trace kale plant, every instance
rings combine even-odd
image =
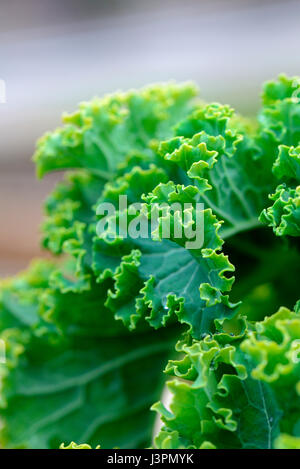
[[[54,254],[53,261],[36,259],[26,271],[11,279],[2,281],[0,297],[0,336],[6,348],[6,362],[0,365],[0,387],[1,446],[9,448],[58,448],[63,441],[107,448],[232,448],[300,448],[300,169],[300,80],[281,75],[277,81],[264,84],[261,109],[256,120],[243,118],[227,105],[202,103],[193,84],[158,84],[140,90],[114,94],[82,104],[74,114],[63,116],[63,126],[39,139],[34,157],[39,178],[52,171],[68,171],[45,202],[45,218],[42,228],[42,246]],[[120,228],[125,218],[134,224],[137,234],[142,223],[148,227],[148,236],[123,236]],[[165,373],[170,377],[167,386],[172,396],[170,407],[160,401],[165,384]],[[120,208],[120,196],[125,196],[130,205],[139,203],[140,211],[133,212],[130,207]],[[162,425],[158,434],[153,436],[155,413],[151,408],[161,416]],[[115,207],[115,214],[106,217],[98,208],[104,204]],[[201,230],[201,246],[196,247],[189,241]],[[158,207],[156,225],[150,223],[153,207]],[[170,229],[167,237],[164,232],[166,222]],[[174,233],[179,226],[183,235]],[[101,220],[105,229],[98,231]]]

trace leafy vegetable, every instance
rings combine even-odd
[[[153,408],[161,412],[164,426],[156,440],[158,448],[183,447],[196,448],[203,447],[230,448],[271,448],[275,439],[280,433],[280,427],[286,432],[292,433],[299,423],[300,403],[297,386],[299,386],[300,362],[294,359],[294,345],[300,333],[300,321],[299,314],[293,313],[282,307],[277,313],[254,325],[248,323],[239,338],[218,332],[211,337],[207,336],[201,341],[191,341],[189,336],[177,344],[177,350],[184,354],[180,361],[170,361],[166,370],[170,374],[188,381],[187,382],[173,381],[168,384],[174,396],[170,412],[160,404],[156,404]]]
[[[164,384],[162,369],[173,378],[167,386],[173,397],[169,410],[161,401],[152,406],[161,415],[162,427],[152,444],[158,448],[299,448],[300,430],[300,304],[299,300],[300,168],[300,81],[280,75],[278,81],[264,85],[263,105],[256,122],[242,118],[227,105],[201,103],[195,99],[196,91],[192,84],[166,84],[109,96],[82,104],[75,114],[63,116],[64,126],[39,140],[34,158],[39,177],[53,170],[71,169],[46,200],[42,245],[61,259],[36,261],[22,274],[1,284],[0,303],[0,336],[6,345],[6,363],[0,365],[1,389],[0,414],[3,425],[0,435],[1,444],[6,447],[55,448],[63,441],[73,441],[66,449],[107,448],[150,447],[152,438],[154,415],[148,409],[161,396]],[[138,236],[123,232],[125,218],[132,223]],[[99,207],[115,207],[115,213],[105,216]],[[128,201],[129,206],[119,206],[122,197]],[[132,204],[140,203],[138,211],[132,211]],[[166,222],[169,227],[168,237],[164,231]]]

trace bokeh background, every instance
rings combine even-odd
[[[23,269],[31,258],[40,255],[39,240],[39,227],[42,217],[41,206],[46,195],[60,176],[51,174],[42,181],[35,181],[34,167],[30,160],[36,139],[46,131],[59,125],[62,111],[74,111],[78,102],[107,92],[141,86],[150,82],[170,80],[193,80],[199,85],[203,99],[232,104],[239,111],[253,116],[259,107],[259,95],[262,82],[282,72],[293,75],[300,75],[300,30],[299,26],[300,2],[293,0],[150,0],[0,0],[0,78],[6,82],[6,103],[0,104],[0,276],[5,277]]]

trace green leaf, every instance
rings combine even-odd
[[[263,210],[260,217],[261,221],[269,226],[273,227],[274,233],[278,236],[300,236],[300,151],[300,147],[294,148],[293,146],[289,147],[282,145],[279,148],[279,154],[273,166],[273,172],[277,178],[285,182],[277,187],[275,193],[268,197],[274,202],[273,205]]]
[[[177,349],[181,354],[181,358],[169,362],[165,372],[185,381],[176,379],[167,385],[173,396],[169,411],[160,402],[152,407],[162,415],[163,427],[155,442],[158,448],[165,447],[167,441],[176,440],[179,447],[191,447],[198,448],[207,441],[219,448],[256,448],[267,449],[275,446],[280,430],[292,434],[297,431],[299,425],[300,405],[298,390],[300,363],[296,356],[299,351],[299,344],[296,338],[299,337],[300,319],[299,313],[292,312],[282,307],[277,313],[261,322],[248,325],[243,334],[227,334],[227,343],[223,343],[227,333],[220,329],[213,337],[207,336],[201,341],[192,340],[187,336],[177,344]]]
[[[84,243],[88,241],[88,228],[91,223],[95,221],[95,214],[93,207],[97,200],[103,188],[103,180],[86,172],[69,173],[63,182],[60,182],[51,194],[47,199],[45,205],[46,218],[42,225],[43,233],[43,246],[51,251],[55,254],[59,254],[68,249],[67,248],[68,241],[73,240]]]
[[[262,222],[273,228],[274,233],[278,236],[300,236],[300,186],[296,187],[296,189],[289,188],[284,184],[282,184],[277,187],[275,194],[270,195],[270,200],[274,201],[273,205],[263,210],[260,219]]]
[[[275,449],[300,449],[300,437],[294,437],[286,434],[282,434],[276,439],[275,444]]]
[[[205,203],[224,224],[220,233],[226,238],[242,231],[260,226],[258,216],[260,212],[259,207],[263,208],[272,185],[268,172],[269,166],[268,162],[257,157],[256,145],[252,136],[246,133],[247,129],[242,122],[237,127],[236,118],[232,109],[216,104],[212,104],[194,112],[191,116],[181,123],[177,130],[178,135],[184,135],[162,143],[160,147],[160,152],[166,160],[171,161],[180,166],[189,178],[189,183],[194,184],[200,191],[199,201]],[[181,175],[182,181],[186,183],[186,178]]]
[[[78,111],[70,115],[64,114],[63,119],[64,127],[46,135],[39,140],[34,158],[37,168],[37,173],[40,178],[49,171],[72,168],[84,168],[101,177],[109,179],[117,167],[128,154],[146,149],[150,140],[157,138],[159,140],[168,136],[173,125],[185,115],[190,107],[190,101],[196,92],[195,87],[191,84],[178,85],[170,83],[165,85],[155,85],[147,87],[142,90],[108,95],[101,99],[97,97],[88,103],[82,103]]]
[[[279,146],[279,153],[277,158],[273,166],[273,172],[278,179],[291,180],[295,180],[300,183],[300,146],[296,147],[296,148],[292,146],[290,147],[283,145]]]
[[[1,432],[1,443],[6,447],[56,448],[63,439],[87,442],[93,446],[101,439],[102,447],[143,447],[150,444],[153,418],[148,411],[153,400],[159,397],[162,384],[161,371],[173,343],[173,331],[162,331],[158,333],[148,330],[129,333],[122,325],[115,321],[104,306],[100,291],[91,280],[83,289],[79,283],[73,285],[59,282],[54,267],[42,261],[27,273],[4,286],[4,300],[8,295],[15,301],[10,303],[5,300],[1,305],[1,318],[6,315],[6,327],[2,327],[1,337],[7,345],[7,363],[0,365],[2,394],[1,419],[5,424]],[[34,322],[31,314],[29,321],[20,317],[15,311],[25,304],[35,311]],[[51,286],[45,287],[46,277],[49,273]]]

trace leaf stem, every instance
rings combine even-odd
[[[234,226],[229,228],[221,229],[221,236],[224,240],[237,234],[243,231],[246,231],[251,229],[263,227],[263,224],[259,221],[257,217],[246,220],[248,221],[238,223]]]

